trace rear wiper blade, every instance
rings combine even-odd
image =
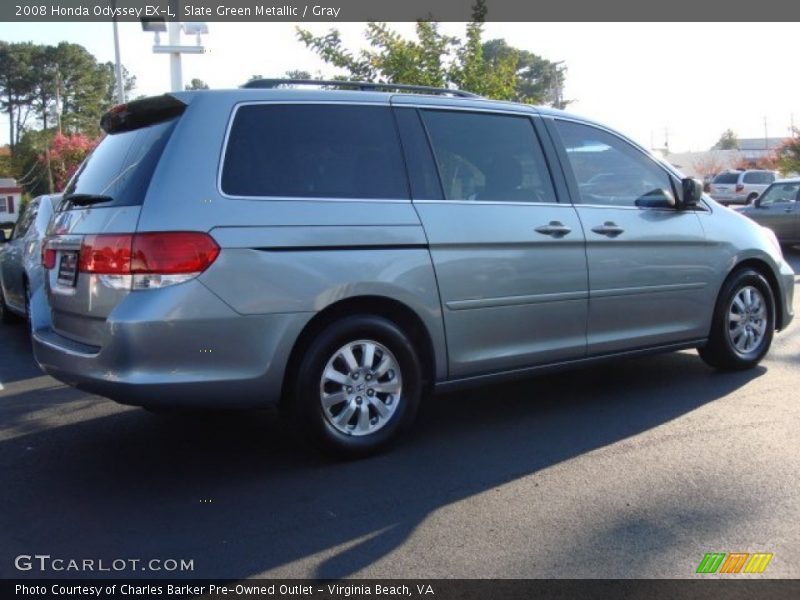
[[[78,193],[63,196],[63,200],[79,206],[83,206],[113,201],[112,197],[106,195],[92,194]]]

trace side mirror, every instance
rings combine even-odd
[[[692,208],[698,205],[703,193],[703,185],[699,180],[692,178],[684,178],[682,181],[682,196],[680,206],[680,208]]]
[[[642,195],[635,200],[635,206],[642,208],[674,208],[676,205],[676,201],[671,193],[662,189],[654,189]]]
[[[755,208],[760,208],[761,202],[761,196],[757,196],[752,203]]]

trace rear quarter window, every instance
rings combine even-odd
[[[230,196],[365,199],[409,199],[409,190],[397,132],[389,107],[353,105],[275,104],[241,105],[236,112],[228,137],[221,177],[221,191]]]

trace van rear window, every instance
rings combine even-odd
[[[100,207],[141,205],[143,201],[156,166],[177,121],[177,117],[148,126],[107,135],[86,159],[64,190],[64,200],[60,210],[66,210],[78,206],[78,202],[69,202],[69,196],[106,196],[111,199],[96,205]]]
[[[738,172],[730,172],[726,173],[722,173],[718,175],[713,179],[713,183],[722,184],[734,184],[738,182],[739,174]]]
[[[221,185],[223,193],[234,196],[257,197],[349,198],[364,199],[408,199],[409,192],[396,128],[389,108],[380,106],[313,104],[255,104],[240,106],[236,113],[229,135],[222,172]]]

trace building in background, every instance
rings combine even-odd
[[[22,197],[22,188],[18,186],[16,180],[12,178],[0,178],[0,223],[16,222]]]

